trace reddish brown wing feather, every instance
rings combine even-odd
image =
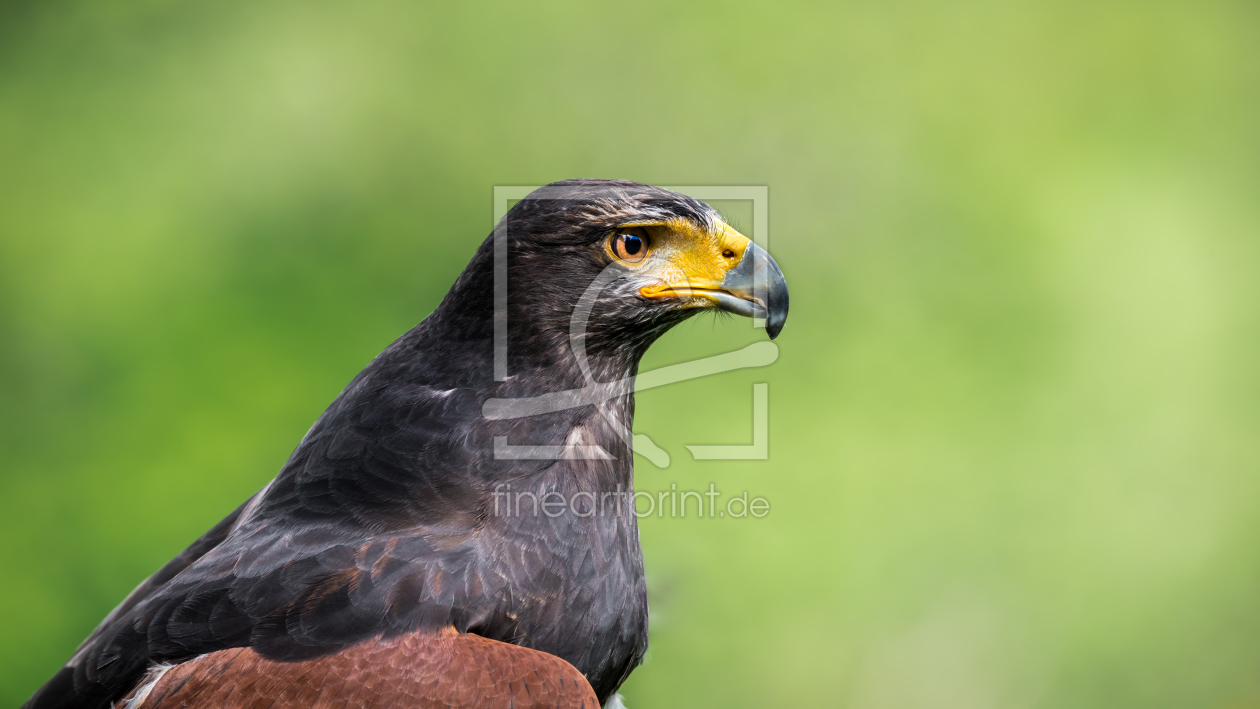
[[[239,709],[265,707],[272,709],[393,708],[426,709],[439,707],[599,709],[592,687],[572,665],[553,655],[470,635],[462,635],[450,629],[441,633],[418,633],[387,640],[370,640],[335,654],[303,662],[279,662],[266,659],[247,647],[213,652],[167,670],[134,709]],[[141,690],[138,686],[127,699]]]

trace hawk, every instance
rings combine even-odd
[[[29,709],[167,709],[171,707],[588,707],[607,704],[647,651],[648,616],[642,557],[633,505],[622,501],[633,488],[633,379],[645,350],[668,329],[698,313],[714,309],[765,319],[768,336],[777,337],[789,311],[785,278],[774,260],[704,203],[677,193],[629,181],[569,180],[542,187],[513,206],[431,314],[378,355],[321,414],[274,479],[133,591],[26,704]],[[486,412],[502,401],[527,402],[527,416],[488,416]],[[553,515],[556,500],[573,502]]]

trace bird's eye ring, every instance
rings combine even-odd
[[[650,246],[650,238],[645,229],[638,227],[632,227],[619,230],[612,236],[612,247],[617,257],[623,261],[630,263],[637,263],[642,261],[646,256]]]

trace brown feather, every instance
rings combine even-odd
[[[117,706],[132,709],[242,709],[267,706],[271,709],[394,708],[532,708],[599,709],[596,697],[587,680],[568,662],[549,654],[447,629],[439,633],[415,633],[390,639],[374,639],[332,654],[299,663],[268,660],[249,648],[236,648],[207,654],[166,670],[147,692],[142,692],[151,679],[144,680]]]

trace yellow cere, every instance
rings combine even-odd
[[[621,225],[625,227],[644,227],[652,239],[648,257],[640,265],[647,275],[655,277],[660,283],[640,288],[640,294],[648,298],[678,297],[685,300],[687,306],[698,307],[708,304],[710,298],[705,297],[704,291],[718,290],[727,273],[739,263],[750,240],[723,222],[719,222],[716,229],[710,230],[687,219],[676,218],[663,222],[637,222]]]

